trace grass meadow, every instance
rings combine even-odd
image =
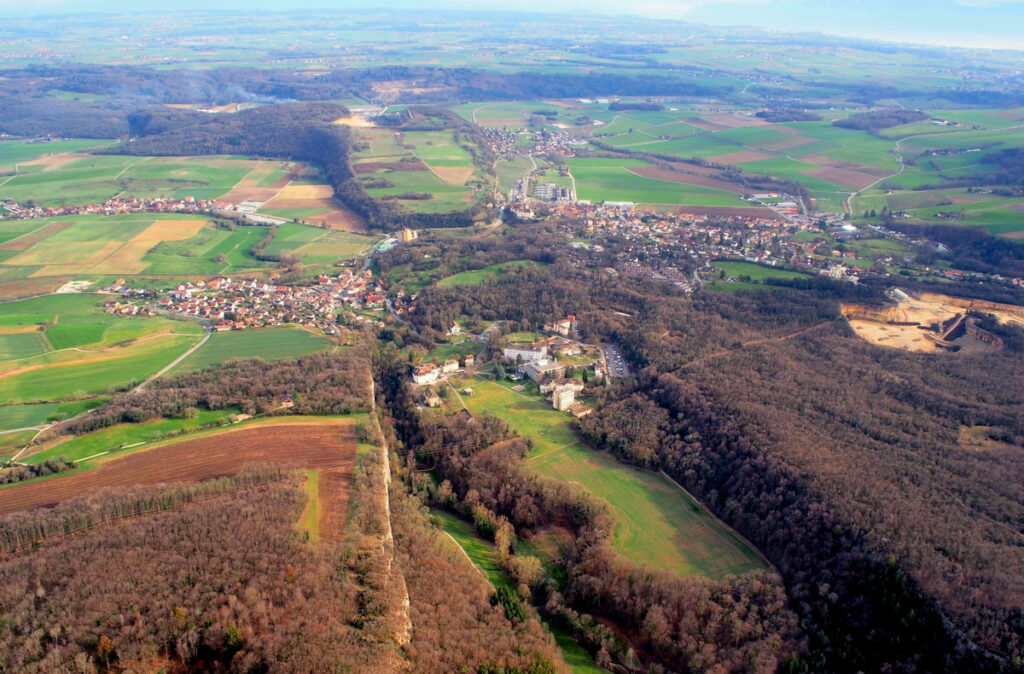
[[[589,449],[580,442],[565,416],[538,398],[521,395],[495,382],[479,380],[461,380],[457,387],[471,386],[476,393],[463,399],[474,413],[487,412],[499,416],[521,435],[533,439],[534,447],[527,464],[539,474],[582,489],[608,503],[616,523],[612,545],[625,556],[638,563],[686,576],[722,577],[765,568],[765,564],[757,554],[721,522],[709,514],[684,491],[663,475],[626,466],[607,454]]]

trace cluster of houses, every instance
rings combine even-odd
[[[337,321],[339,312],[345,308],[358,309],[383,308],[385,293],[381,280],[373,278],[371,270],[354,273],[346,268],[334,276],[320,275],[313,286],[280,285],[278,274],[274,273],[266,280],[223,277],[178,284],[172,291],[155,298],[146,297],[147,293],[132,290],[121,278],[109,288],[123,294],[124,300],[107,302],[106,311],[112,314],[131,315],[161,311],[203,319],[211,322],[217,331],[298,324],[330,334],[338,334]],[[363,322],[370,320],[360,315],[352,315],[352,321]],[[131,301],[141,296],[145,299],[143,304]]]
[[[217,205],[216,201],[187,197],[182,199],[160,198],[112,198],[100,204],[92,204],[69,206],[56,206],[44,207],[21,204],[11,200],[0,202],[6,214],[0,212],[0,220],[24,219],[69,216],[102,215],[115,215],[135,213],[167,213],[208,214],[213,212]]]
[[[457,358],[448,359],[439,364],[431,363],[426,363],[413,368],[412,379],[415,384],[423,386],[437,383],[450,374],[465,370],[471,370],[475,365],[475,355],[468,354],[463,357],[462,362]]]

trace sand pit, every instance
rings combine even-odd
[[[842,312],[855,332],[861,337],[875,344],[894,347],[917,352],[933,352],[939,349],[935,341],[926,335],[938,336],[938,332],[927,328],[941,325],[969,311],[994,314],[1001,323],[1012,323],[1024,327],[1024,307],[972,300],[923,292],[919,297],[902,298],[894,305],[886,307],[869,307],[852,304],[842,306]],[[956,341],[982,348],[988,345],[971,336]]]
[[[344,117],[334,120],[334,124],[358,128],[371,128],[376,127],[376,124],[364,117],[360,116],[350,116]]]

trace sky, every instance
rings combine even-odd
[[[785,32],[813,32],[886,41],[1002,49],[1024,49],[1024,0],[633,0],[627,3],[620,0],[502,0],[144,0],[34,0],[31,4],[20,0],[0,0],[0,21],[4,13],[103,11],[244,9],[283,10],[313,7],[337,8],[447,9],[577,13],[612,15],[626,14],[722,26],[743,25]]]

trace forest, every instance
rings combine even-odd
[[[116,394],[107,404],[57,427],[57,433],[81,434],[121,423],[140,423],[158,418],[181,418],[198,409],[215,410],[239,409],[242,413],[253,415],[281,414],[316,415],[338,415],[367,410],[369,406],[369,363],[364,354],[350,353],[312,354],[293,361],[266,362],[259,359],[231,360],[218,367],[159,380],[144,388]],[[294,404],[282,409],[281,401],[289,395]]]
[[[548,618],[569,630],[594,653],[597,662],[606,666],[631,666],[636,658],[658,671],[731,671],[774,672],[782,665],[793,666],[803,645],[778,576],[770,573],[751,574],[717,582],[655,573],[631,563],[613,552],[608,542],[613,526],[603,503],[563,485],[532,475],[520,467],[529,443],[512,437],[504,422],[486,415],[470,421],[461,417],[419,416],[414,407],[403,365],[384,355],[378,365],[378,378],[395,430],[411,469],[419,458],[432,467],[440,485],[413,470],[407,471],[410,488],[421,497],[472,520],[480,534],[495,541],[504,564],[519,582],[518,597],[539,607]],[[514,554],[514,536],[553,527],[571,532],[572,542],[564,552],[565,577],[562,583],[538,573],[535,558]],[[602,622],[618,626],[610,632]]]
[[[927,115],[917,110],[895,109],[889,109],[853,114],[848,117],[834,121],[833,126],[874,133],[883,129],[928,119]]]
[[[1005,325],[1007,350],[977,355],[915,354],[870,345],[855,337],[839,316],[839,303],[850,284],[778,283],[772,291],[682,295],[666,284],[590,271],[604,264],[574,250],[547,266],[487,281],[468,294],[456,289],[426,287],[411,318],[424,334],[440,334],[455,316],[510,320],[515,329],[535,329],[555,315],[576,314],[582,335],[590,341],[614,341],[640,373],[636,382],[612,386],[600,411],[580,424],[580,431],[591,446],[648,469],[663,469],[766,554],[782,576],[790,608],[799,616],[807,649],[798,662],[814,671],[898,670],[903,671],[1003,671],[1024,654],[1019,581],[1024,575],[1019,529],[1021,494],[1016,458],[1024,444],[1022,366],[1018,351],[1024,332]],[[517,528],[532,521],[497,500],[483,502]],[[881,287],[857,289],[859,302],[882,302]],[[504,475],[497,484],[515,484],[515,478],[489,463],[486,473]],[[469,484],[445,472],[460,498]],[[429,439],[407,435],[409,447],[428,446]],[[594,611],[605,605],[596,600],[573,608]]]

